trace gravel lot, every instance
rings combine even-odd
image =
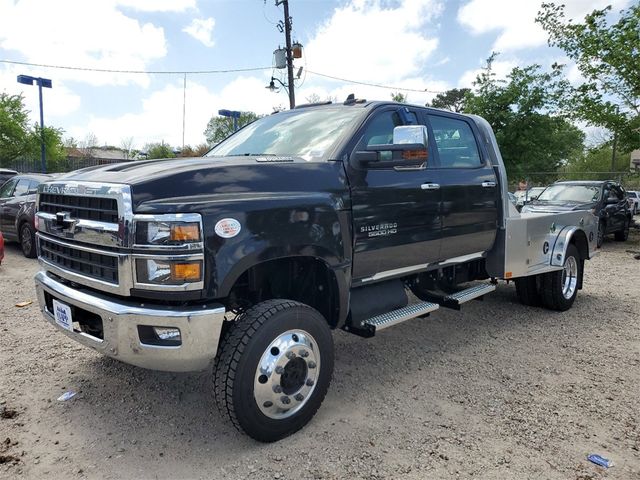
[[[475,478],[488,479],[640,479],[640,263],[627,250],[640,250],[640,232],[635,230],[626,244],[607,240],[600,256],[586,264],[585,285],[571,311],[560,313],[519,306],[513,285],[502,285],[482,302],[472,302],[461,312],[442,310],[427,318],[408,321],[367,340],[336,331],[336,367],[330,392],[314,420],[302,432],[275,444],[261,445],[236,432],[217,412],[210,389],[210,373],[174,374],[147,371],[110,360],[76,344],[42,321],[31,280],[39,265],[21,256],[16,245],[8,245],[0,276],[0,478],[195,478],[282,479],[401,478],[414,479]],[[608,471],[585,460],[588,453],[597,453],[615,461]],[[66,403],[55,400],[68,389],[80,392]],[[31,300],[35,303],[20,309],[14,304]]]

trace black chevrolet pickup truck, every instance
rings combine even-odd
[[[37,198],[38,253],[42,269],[35,277],[38,297],[45,319],[71,338],[106,355],[145,368],[173,371],[203,370],[213,364],[213,388],[219,408],[237,426],[259,441],[274,441],[297,431],[313,417],[327,393],[333,369],[334,357],[331,330],[337,328],[368,338],[392,325],[445,308],[459,309],[466,302],[490,293],[499,280],[514,281],[521,302],[557,310],[570,309],[583,282],[583,262],[595,254],[596,218],[589,212],[520,215],[508,200],[505,168],[491,128],[483,118],[394,103],[360,101],[351,97],[343,104],[308,105],[262,118],[238,131],[201,158],[132,162],[81,170],[42,185]],[[420,300],[410,302],[410,291]]]

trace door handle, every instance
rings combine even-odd
[[[486,182],[482,182],[482,184],[481,184],[483,188],[492,188],[496,187],[496,183],[491,181],[484,181]]]
[[[421,189],[426,190],[436,190],[440,189],[440,185],[436,183],[425,183],[421,185]]]

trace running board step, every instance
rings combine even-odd
[[[474,299],[482,299],[483,296],[494,291],[497,287],[492,284],[480,284],[458,292],[444,296],[437,296],[435,295],[429,296],[429,299],[443,307],[459,310],[461,305]]]
[[[414,304],[373,317],[362,322],[360,327],[345,326],[345,330],[364,337],[370,337],[374,336],[376,332],[413,318],[424,316],[440,308],[438,304],[427,302],[423,302]]]

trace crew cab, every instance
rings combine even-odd
[[[334,362],[332,328],[369,338],[400,322],[431,314],[441,308],[461,309],[464,303],[494,291],[499,280],[514,281],[521,302],[561,311],[571,307],[583,282],[583,265],[595,252],[596,218],[586,211],[542,215],[520,214],[509,200],[505,169],[490,125],[479,117],[389,102],[367,102],[350,96],[344,104],[309,105],[261,118],[221,142],[203,158],[142,161],[88,168],[41,185],[37,202],[38,244],[42,269],[35,277],[38,297],[45,319],[71,338],[108,356],[145,368],[175,371],[207,369],[213,363],[213,389],[219,408],[234,425],[259,441],[276,441],[303,427],[314,416],[328,389]],[[413,292],[421,301],[410,303],[408,292]]]

